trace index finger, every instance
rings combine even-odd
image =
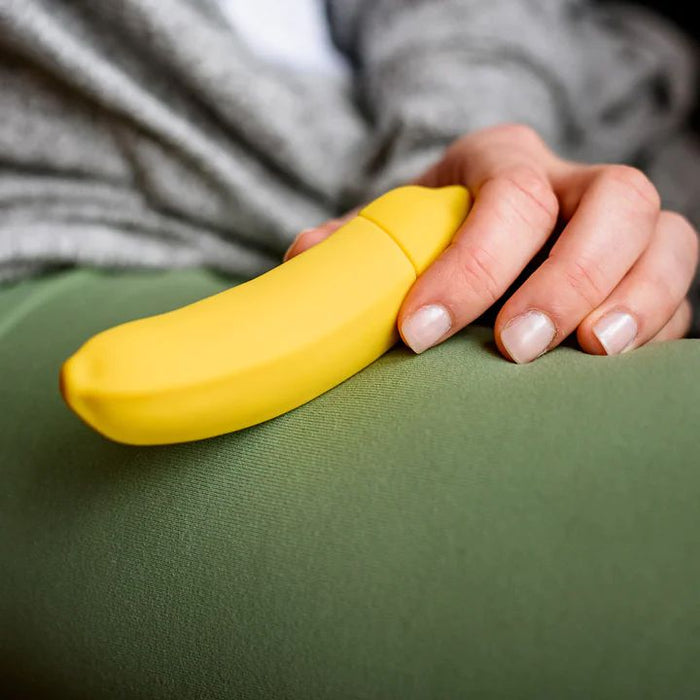
[[[475,196],[474,206],[449,247],[416,282],[405,300],[399,315],[399,329],[404,340],[414,351],[420,352],[445,339],[481,315],[501,297],[551,235],[557,222],[558,202],[544,168],[538,168],[512,152],[494,149],[479,162],[478,155],[471,163],[464,183]]]

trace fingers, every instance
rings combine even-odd
[[[502,354],[518,363],[531,362],[575,331],[582,349],[593,354],[617,354],[648,343],[684,336],[690,326],[691,310],[686,296],[698,263],[698,237],[691,225],[679,215],[660,211],[660,198],[655,188],[641,171],[623,165],[587,165],[564,161],[551,152],[531,128],[510,124],[474,133],[453,143],[442,160],[415,182],[435,188],[456,183],[467,186],[474,196],[473,208],[449,247],[416,281],[402,305],[397,323],[404,342],[418,353],[448,338],[493,306],[507,291],[551,236],[558,221],[569,221],[544,261],[506,302],[495,322],[495,340]],[[345,216],[301,233],[286,252],[285,261],[324,240],[358,213],[356,209]]]
[[[692,226],[681,215],[664,211],[660,215],[655,233],[649,246],[631,270],[603,303],[584,319],[576,332],[581,348],[592,354],[617,354],[640,346],[653,339],[668,339],[682,337],[687,333],[690,323],[690,306],[684,300],[694,276],[698,258],[698,237]]]
[[[403,304],[398,320],[399,329],[405,342],[418,353],[449,336],[479,316],[503,294],[550,236],[557,221],[558,203],[549,180],[550,170],[553,174],[562,164],[532,129],[519,125],[504,125],[472,134],[454,143],[443,160],[415,183],[435,187],[458,182],[467,186],[476,197],[472,211],[450,247],[416,282]],[[286,255],[287,259],[325,239],[341,224],[337,221],[300,235]]]
[[[332,219],[317,227],[313,228],[307,229],[298,234],[295,239],[284,254],[283,261],[286,261],[316,245],[327,238],[351,219],[357,215],[357,209],[356,209],[343,216],[338,218]]]
[[[398,319],[400,332],[405,343],[416,352],[421,352],[455,333],[480,315],[500,298],[551,234],[557,220],[557,201],[545,176],[532,168],[519,164],[490,177],[478,187],[470,186],[476,193],[474,207],[450,246],[417,281],[404,302]]]
[[[328,223],[315,228],[306,229],[298,234],[283,256],[285,262],[290,259],[319,243],[333,233],[336,229],[332,229]]]
[[[655,188],[641,172],[625,166],[610,166],[594,175],[575,212],[547,259],[514,294],[500,311],[495,324],[496,341],[502,353],[519,363],[530,362],[558,344],[576,329],[582,321],[603,303],[648,247],[656,228],[659,216],[660,200]]]
[[[471,133],[455,141],[447,150],[443,159],[423,174],[415,183],[423,186],[437,187],[459,183],[476,190],[481,183],[518,165],[527,166],[558,179],[568,173],[570,169],[569,164],[556,156],[548,147],[534,129],[521,124],[504,124]]]
[[[558,202],[550,182],[550,176],[561,164],[532,129],[518,125],[503,125],[469,135],[459,140],[449,149],[443,161],[425,174],[418,183],[428,186],[440,186],[457,182],[466,185],[474,196],[474,206],[451,245],[416,282],[403,304],[398,321],[403,341],[418,353],[445,339],[481,315],[501,297],[552,233],[558,218]]]

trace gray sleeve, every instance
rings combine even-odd
[[[362,158],[366,125],[349,98],[346,87],[265,63],[249,48],[215,10],[214,2],[201,0],[125,0],[93,3],[68,0],[4,0],[0,1],[0,233],[0,284],[56,265],[81,264],[105,267],[206,265],[238,275],[252,276],[274,265],[299,230],[328,218],[338,208],[347,170]]]
[[[682,131],[696,96],[696,55],[690,41],[657,16],[632,5],[608,3],[604,6],[585,0],[327,0],[335,43],[351,58],[356,72],[359,97],[376,136],[366,197],[414,177],[439,157],[446,144],[464,133],[503,122],[521,122],[533,126],[556,151],[569,158],[586,161],[625,162],[644,167],[655,181],[667,207],[681,210],[700,226],[698,181],[696,177],[698,147],[678,149],[679,138],[688,145]]]

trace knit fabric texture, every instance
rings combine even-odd
[[[254,54],[211,0],[127,0],[93,3],[64,0],[4,0],[0,11],[0,280],[10,281],[58,265],[178,267],[201,265],[247,278],[273,266],[296,233],[414,177],[439,158],[448,142],[468,131],[512,120],[532,125],[563,156],[589,161],[624,162],[643,166],[661,190],[665,205],[700,223],[700,146],[684,126],[695,96],[695,48],[670,25],[641,7],[584,0],[440,0],[327,0],[327,14],[333,39],[354,67],[350,78],[293,71]]]

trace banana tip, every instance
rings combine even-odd
[[[66,395],[66,390],[65,367],[65,362],[61,367],[59,373],[58,382],[59,390],[64,400],[67,400]]]
[[[59,373],[58,382],[59,390],[65,402],[72,411],[79,414],[76,405],[75,396],[76,398],[76,385],[74,373],[72,366],[72,362],[73,358],[71,357],[62,364]]]

